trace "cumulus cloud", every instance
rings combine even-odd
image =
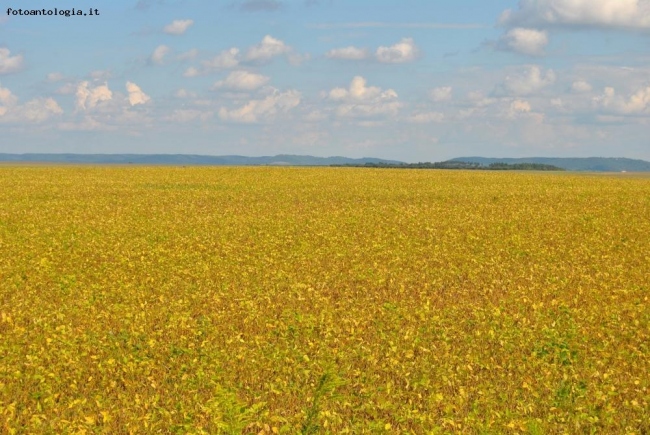
[[[598,105],[602,107],[607,107],[611,105],[616,95],[615,89],[612,87],[606,87],[601,95],[594,97],[594,102]]]
[[[133,106],[146,103],[150,101],[150,97],[145,94],[137,84],[127,81],[126,84],[126,89],[128,93],[128,100],[130,105]]]
[[[287,54],[287,61],[293,66],[299,66],[304,62],[310,59],[311,55],[308,53],[302,54],[291,52]]]
[[[419,54],[419,50],[412,38],[403,38],[401,41],[391,46],[381,46],[376,49],[374,57],[378,62],[385,63],[403,63],[410,62],[416,59]],[[350,60],[362,60],[370,58],[370,53],[367,49],[350,46],[329,50],[325,56],[331,59]]]
[[[326,57],[333,59],[354,60],[361,60],[369,58],[369,53],[367,49],[358,48],[353,46],[349,46],[344,48],[332,49],[326,53]]]
[[[112,77],[112,73],[110,71],[106,70],[96,70],[89,73],[89,77],[93,79],[94,80],[102,80],[106,81]]]
[[[212,117],[213,113],[209,111],[205,112],[199,110],[193,109],[178,109],[173,111],[171,115],[165,117],[165,120],[173,122],[184,123],[190,122],[196,120],[205,121]]]
[[[165,26],[163,30],[166,34],[175,35],[181,35],[185,33],[193,24],[193,20],[188,19],[186,20],[175,20],[171,23]]]
[[[66,77],[64,75],[58,72],[51,72],[53,73],[48,73],[46,77],[46,81],[49,83],[53,83],[61,81]]]
[[[0,74],[8,74],[20,71],[23,66],[23,60],[24,60],[22,55],[16,55],[12,56],[10,50],[4,47],[0,47]]]
[[[543,73],[540,67],[536,65],[531,65],[526,67],[518,73],[513,75],[508,75],[503,82],[495,88],[494,94],[498,96],[508,95],[513,96],[520,96],[533,94],[554,83],[556,79],[555,72],[550,69]]]
[[[75,94],[77,89],[77,85],[74,83],[70,82],[64,84],[58,88],[55,92],[62,95]]]
[[[650,114],[650,86],[640,89],[636,92],[627,98],[618,95],[613,87],[606,87],[601,95],[597,96],[593,100],[597,107],[616,113],[624,115],[629,115]]]
[[[24,122],[37,123],[42,122],[55,115],[59,115],[63,113],[62,109],[54,99],[50,98],[39,98],[33,99],[21,105],[18,104],[18,98],[7,88],[0,87],[0,121],[5,122]]]
[[[186,77],[190,78],[192,77],[196,77],[200,75],[201,75],[201,73],[197,68],[193,67],[189,67],[184,71],[183,76]]]
[[[107,131],[116,130],[117,127],[103,124],[98,121],[90,116],[86,115],[79,121],[69,121],[63,122],[58,125],[59,130],[66,131]]]
[[[440,112],[418,112],[420,113],[415,113],[409,116],[407,119],[408,122],[421,124],[432,123],[442,123],[445,119],[445,115]]]
[[[531,27],[548,26],[588,26],[617,28],[650,29],[650,0],[520,0],[517,10],[508,9],[503,12],[499,20],[501,25],[510,26],[527,26]]]
[[[572,83],[571,87],[571,91],[574,93],[587,93],[592,91],[592,87],[587,81],[583,80],[577,80]]]
[[[76,92],[76,106],[77,110],[86,110],[95,108],[100,102],[111,100],[113,96],[112,91],[108,88],[107,84],[100,85],[90,89],[88,81],[84,81],[78,84]]]
[[[394,90],[390,89],[383,91],[378,87],[372,86],[366,86],[367,82],[366,79],[360,76],[355,76],[352,80],[348,89],[338,87],[333,89],[329,93],[329,99],[337,101],[369,101],[377,99],[390,99],[397,98],[397,94]]]
[[[205,67],[211,70],[218,70],[236,68],[239,64],[240,50],[234,47],[223,51],[212,59],[204,63]]]
[[[54,115],[59,115],[63,113],[62,109],[54,99],[50,98],[38,98],[30,101],[19,107],[17,113],[19,119],[31,122],[42,122]]]
[[[290,52],[291,48],[282,41],[267,34],[260,43],[249,48],[246,54],[246,60],[251,61],[267,61],[277,56]]]
[[[419,53],[419,51],[412,38],[403,38],[401,41],[389,47],[381,46],[376,50],[376,58],[379,62],[386,63],[401,63],[410,62],[416,59]]]
[[[525,100],[516,99],[510,103],[509,114],[510,117],[514,117],[519,114],[525,114],[531,112],[531,106],[529,102]]]
[[[214,84],[213,89],[219,89],[223,88],[227,89],[243,91],[249,91],[254,90],[264,85],[269,81],[269,77],[263,75],[241,70],[242,71],[234,71],[228,75],[225,79],[219,81]]]
[[[208,74],[214,72],[237,67],[240,63],[240,50],[234,47],[223,51],[213,58],[202,62],[201,68],[191,67],[187,68],[183,75],[185,77],[194,77]]]
[[[164,45],[159,45],[154,51],[151,56],[150,59],[151,62],[158,65],[162,64],[165,56],[170,52],[170,48],[168,46]]]
[[[343,117],[358,117],[390,114],[395,115],[399,110],[401,103],[397,101],[398,95],[393,89],[383,90],[381,88],[373,86],[367,86],[367,80],[360,76],[356,76],[352,80],[348,89],[338,87],[331,90],[327,95],[328,99],[340,103],[337,109],[337,115]]]
[[[453,91],[452,87],[447,86],[445,87],[439,87],[432,89],[429,93],[430,98],[435,102],[449,101],[452,97],[452,91]]]
[[[193,67],[187,68],[183,75],[186,77],[194,77],[209,74],[218,71],[228,69],[233,69],[243,64],[257,64],[267,62],[280,55],[285,55],[288,61],[293,65],[298,65],[310,57],[307,55],[302,55],[295,53],[293,49],[282,41],[267,34],[259,44],[249,47],[244,56],[239,48],[233,47],[227,50],[222,51],[220,54],[209,60],[203,61],[200,68]]]
[[[179,88],[174,94],[175,98],[185,98],[196,97],[197,95],[195,92],[189,91],[183,88]]]
[[[502,36],[497,44],[497,48],[504,51],[510,51],[531,56],[540,56],[544,54],[544,50],[548,43],[548,37],[547,32],[534,29],[517,27],[510,30]]]
[[[271,119],[280,113],[286,113],[300,104],[301,100],[301,95],[299,91],[292,90],[281,92],[275,88],[272,93],[264,98],[251,100],[240,108],[229,110],[223,107],[219,110],[219,116],[222,120],[235,122],[248,123],[254,123],[266,120]]]
[[[14,96],[11,91],[7,88],[0,87],[0,103],[4,106],[11,106],[17,103],[17,97]]]
[[[181,53],[177,56],[177,60],[182,61],[190,60],[195,59],[199,52],[198,49],[194,48],[182,53]]]
[[[327,119],[327,115],[320,110],[313,110],[304,116],[304,120],[308,121],[309,122],[318,122]]]
[[[650,86],[640,90],[631,96],[628,100],[624,102],[623,109],[624,113],[650,113]]]

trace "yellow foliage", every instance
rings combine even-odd
[[[328,168],[2,167],[0,176],[0,433],[386,433],[649,433],[650,412],[650,319],[648,257],[650,250],[650,178],[569,174]]]

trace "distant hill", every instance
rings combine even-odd
[[[495,158],[473,157],[460,157],[450,160],[452,161],[476,163],[486,166],[495,163],[505,163],[509,164],[532,163],[556,166],[571,171],[615,172],[625,171],[630,172],[650,172],[650,162],[639,160],[624,158],[602,158],[598,157],[586,158],[543,158],[539,157],[525,158]]]
[[[33,153],[23,154],[6,154],[0,153],[0,162],[29,162],[81,164],[122,164],[159,165],[194,165],[249,166],[262,165],[285,166],[321,166],[344,165],[356,166],[371,165],[408,165],[400,161],[366,157],[356,159],[339,156],[327,157],[318,157],[306,155],[286,155],[249,157],[235,155],[217,156],[178,154],[40,154]],[[650,172],[650,162],[624,158],[543,158],[539,157],[525,158],[504,158],[461,157],[438,163],[449,165],[449,162],[465,162],[478,164],[485,167],[495,163],[505,163],[511,165],[528,163],[555,166],[570,171],[627,172]]]
[[[375,158],[363,158],[355,159],[338,156],[330,157],[321,157],[294,155],[285,155],[250,157],[234,155],[222,156],[191,155],[181,154],[4,154],[0,153],[0,161],[9,162],[34,162],[57,163],[94,164],[140,164],[163,165],[221,165],[244,166],[260,165],[295,166],[323,166],[349,164],[382,163],[392,164],[401,162],[393,160],[387,160]]]

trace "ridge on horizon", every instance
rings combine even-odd
[[[283,154],[260,156],[187,154],[179,153],[172,154],[100,153],[24,153],[20,154],[0,153],[0,162],[68,163],[109,164],[134,164],[179,165],[252,166],[259,165],[290,166],[322,166],[352,164],[361,165],[369,163],[404,164],[403,161],[370,157],[352,158],[341,156],[322,157],[309,155]],[[446,161],[477,163],[487,167],[493,163],[536,163],[557,166],[570,171],[619,172],[623,171],[636,172],[650,172],[650,162],[644,160],[621,157],[527,157],[521,158],[501,157],[503,158],[470,156],[450,159]]]

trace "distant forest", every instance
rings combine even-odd
[[[441,162],[397,163],[371,162],[367,162],[363,164],[335,164],[329,165],[335,167],[355,167],[378,168],[418,169],[451,169],[474,170],[520,170],[543,171],[565,171],[565,169],[553,165],[536,163],[517,163],[511,164],[499,162],[492,163],[486,166],[479,163],[472,162],[452,161]]]

